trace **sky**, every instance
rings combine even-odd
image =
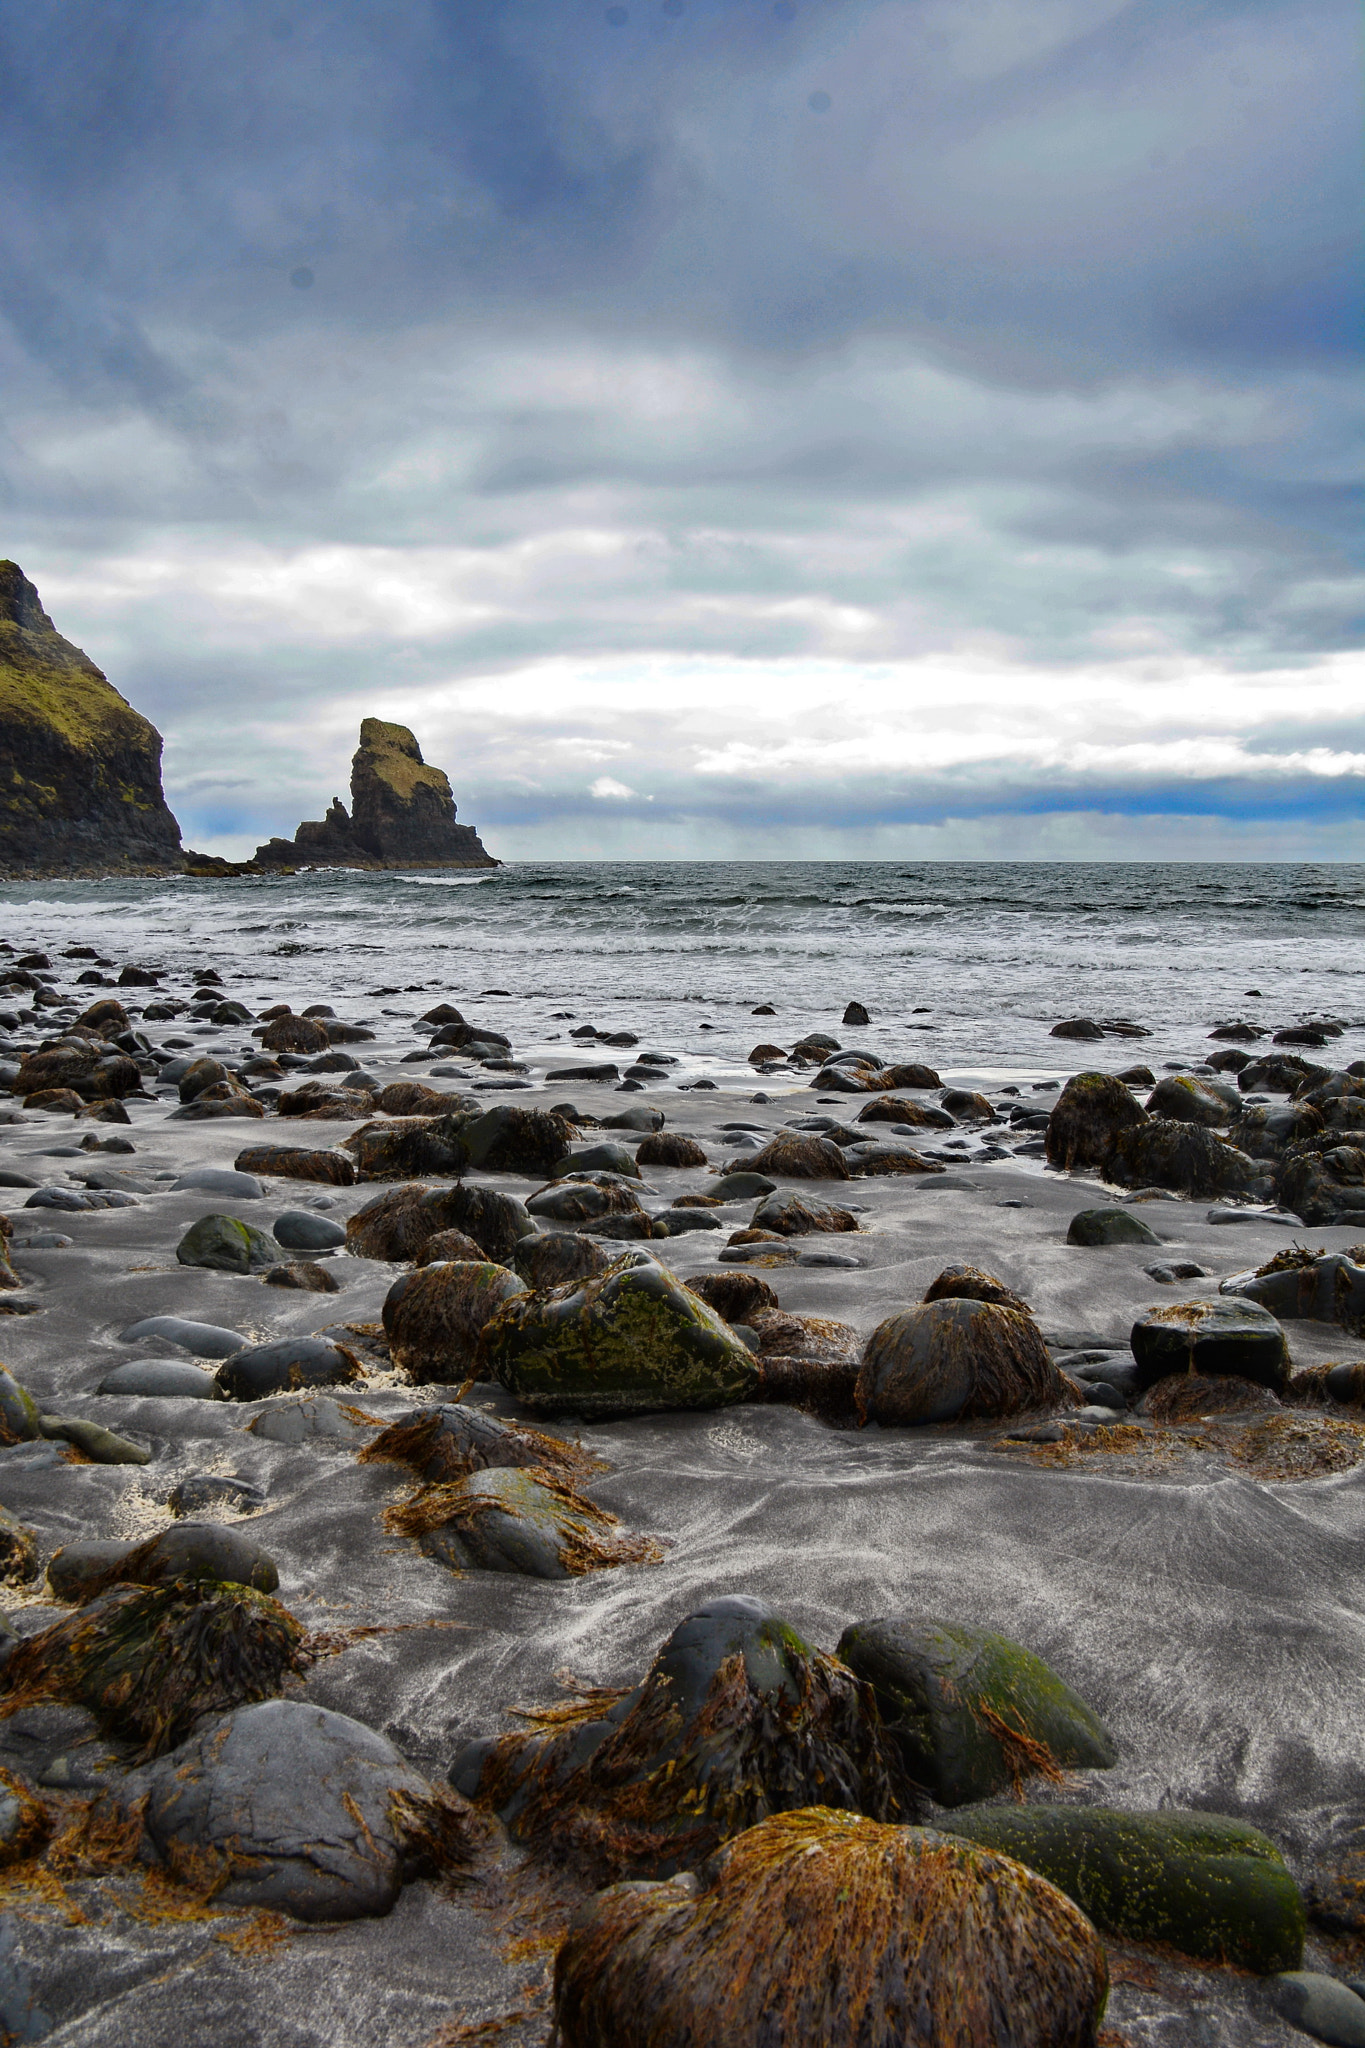
[[[1362,26],[1357,0],[352,0],[33,0],[0,14],[0,553],[20,561],[58,625],[166,735],[165,787],[189,845],[238,857],[344,794],[361,717],[408,723],[492,851],[508,858],[1365,859],[1362,448]]]

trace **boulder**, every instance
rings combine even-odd
[[[1317,1066],[1297,1055],[1281,1053],[1266,1055],[1253,1061],[1238,1071],[1237,1084],[1240,1091],[1247,1094],[1274,1093],[1294,1094],[1300,1086],[1312,1086],[1328,1078],[1330,1070]]]
[[[1178,1426],[1218,1415],[1273,1412],[1281,1409],[1281,1401],[1265,1387],[1245,1378],[1212,1376],[1202,1373],[1179,1372],[1158,1381],[1148,1389],[1141,1404],[1143,1412],[1160,1426]]]
[[[717,1314],[645,1253],[624,1253],[599,1276],[506,1301],[484,1328],[480,1346],[485,1369],[534,1412],[549,1414],[572,1413],[603,1417],[661,1410],[717,1407],[746,1399],[758,1380],[752,1355]]]
[[[430,1486],[454,1483],[480,1471],[493,1468],[533,1469],[566,1481],[579,1480],[601,1468],[601,1463],[577,1444],[524,1425],[510,1424],[482,1410],[458,1402],[414,1410],[380,1432],[358,1455],[358,1462],[395,1462],[405,1465]]]
[[[1240,1821],[1203,1813],[1117,1811],[1103,1808],[1011,1804],[960,1809],[953,1814],[953,1832],[1011,1858],[1048,1879],[1084,1910],[1100,1931],[1127,1940],[1164,1944],[1187,1956],[1262,1973],[1295,1969],[1301,1960],[1306,1918],[1303,1900],[1277,1849],[1264,1835]]]
[[[774,1192],[775,1183],[763,1174],[733,1167],[712,1183],[712,1195],[723,1203],[732,1201],[749,1200]]]
[[[504,1264],[521,1238],[534,1234],[536,1226],[524,1205],[516,1198],[491,1188],[463,1185],[430,1191],[420,1185],[409,1185],[378,1196],[347,1221],[347,1248],[353,1255],[393,1262],[414,1258],[428,1239],[443,1231],[457,1228],[470,1237],[486,1257]]]
[[[591,1278],[605,1272],[612,1261],[613,1254],[590,1236],[570,1229],[522,1238],[513,1249],[510,1262],[512,1268],[531,1290],[540,1291]]]
[[[683,1134],[659,1131],[644,1138],[635,1155],[637,1167],[686,1168],[705,1166],[707,1162],[707,1155],[703,1147],[694,1139]]]
[[[729,1324],[748,1323],[755,1312],[779,1307],[778,1297],[770,1285],[754,1273],[732,1272],[694,1276],[687,1283],[689,1290],[697,1294]]]
[[[349,1186],[355,1183],[356,1173],[353,1160],[340,1150],[313,1150],[276,1145],[250,1147],[238,1154],[234,1163],[238,1170],[258,1175],[296,1179],[332,1186]]]
[[[289,1013],[271,1020],[259,1034],[263,1050],[270,1053],[286,1052],[298,1055],[325,1053],[330,1043],[326,1026],[318,1020]]]
[[[837,1145],[822,1137],[780,1131],[774,1138],[750,1159],[732,1160],[726,1167],[726,1180],[741,1172],[790,1178],[848,1180],[851,1172],[842,1151]]]
[[[1120,1208],[1086,1209],[1072,1217],[1065,1241],[1071,1245],[1092,1248],[1120,1245],[1156,1245],[1162,1242],[1145,1221]]]
[[[1275,1192],[1282,1207],[1298,1215],[1306,1225],[1315,1226],[1353,1220],[1365,1209],[1365,1147],[1331,1142],[1330,1138],[1304,1141],[1288,1148],[1275,1175]]]
[[[237,1200],[260,1200],[265,1192],[256,1176],[233,1169],[207,1167],[198,1167],[183,1170],[170,1185],[170,1192],[192,1191],[228,1197]]]
[[[182,1265],[243,1274],[261,1271],[275,1263],[280,1254],[264,1233],[234,1217],[220,1213],[211,1213],[201,1218],[185,1233],[176,1249],[176,1258]]]
[[[578,1148],[568,1153],[558,1161],[554,1169],[555,1179],[563,1179],[579,1173],[606,1173],[638,1180],[641,1176],[634,1153],[624,1144],[613,1142],[603,1142]]]
[[[186,1360],[149,1358],[130,1360],[105,1374],[96,1391],[100,1394],[126,1397],[212,1399],[220,1398],[220,1391],[212,1373]]]
[[[453,1228],[437,1232],[422,1242],[415,1254],[415,1263],[419,1266],[449,1261],[483,1262],[485,1256],[480,1246],[462,1230]]]
[[[942,1174],[947,1170],[944,1165],[930,1161],[905,1145],[870,1142],[844,1149],[846,1162],[860,1177],[885,1177],[899,1175],[925,1175]]]
[[[1254,1302],[1224,1298],[1165,1306],[1149,1310],[1133,1323],[1130,1339],[1139,1385],[1144,1389],[1173,1373],[1192,1373],[1248,1379],[1278,1394],[1287,1386],[1290,1366],[1283,1330],[1272,1314]]]
[[[56,1699],[91,1710],[111,1737],[140,1744],[143,1757],[158,1756],[186,1737],[198,1717],[271,1696],[303,1668],[301,1624],[272,1598],[238,1583],[156,1585],[120,1584],[39,1633],[23,1639],[7,1661],[4,1674],[8,1700]]]
[[[244,1347],[245,1339],[241,1333],[225,1328],[174,1316],[146,1316],[120,1332],[120,1342],[136,1343],[159,1338],[174,1342],[195,1356],[219,1359],[229,1357]]]
[[[490,1318],[505,1301],[527,1293],[526,1284],[508,1268],[491,1262],[446,1262],[426,1265],[400,1277],[390,1288],[382,1307],[382,1320],[393,1362],[417,1381],[461,1381],[476,1371],[479,1337]]]
[[[462,1793],[499,1812],[517,1840],[577,1863],[599,1883],[626,1873],[661,1877],[693,1866],[722,1843],[772,1813],[823,1801],[888,1819],[902,1817],[898,1764],[882,1733],[869,1695],[843,1664],[815,1648],[769,1606],[748,1596],[725,1596],[701,1606],[673,1629],[640,1685],[603,1700],[600,1713],[467,1745],[451,1766],[451,1780]]]
[[[904,1088],[930,1090],[939,1089],[942,1085],[939,1074],[929,1066],[914,1062],[894,1064],[886,1067],[875,1078],[875,1084],[879,1090],[892,1090]]]
[[[570,1178],[558,1179],[531,1196],[526,1205],[529,1214],[534,1218],[567,1226],[596,1221],[606,1216],[640,1214],[641,1205],[634,1188],[622,1182],[611,1170],[585,1171]]]
[[[433,1117],[413,1117],[365,1124],[342,1141],[345,1149],[354,1158],[356,1178],[363,1180],[405,1180],[419,1174],[455,1174],[464,1170],[465,1156],[460,1140],[461,1115]]]
[[[143,1541],[111,1544],[98,1540],[79,1540],[59,1548],[49,1563],[47,1577],[57,1599],[85,1603],[120,1583],[164,1587],[179,1584],[234,1583],[268,1594],[278,1590],[279,1572],[269,1553],[239,1531],[215,1523],[186,1521]]]
[[[959,1122],[997,1122],[996,1112],[988,1099],[977,1091],[949,1088],[943,1091],[940,1100],[941,1108]]]
[[[1213,1127],[1224,1126],[1231,1122],[1233,1114],[1223,1097],[1197,1076],[1186,1074],[1169,1074],[1156,1084],[1146,1104],[1148,1116]]]
[[[37,1440],[42,1435],[38,1408],[32,1397],[4,1367],[0,1365],[0,1445]]]
[[[1074,1040],[1093,1040],[1102,1039],[1104,1035],[1103,1027],[1093,1019],[1085,1018],[1074,1018],[1060,1021],[1052,1027],[1049,1035],[1060,1038]]]
[[[838,1233],[856,1232],[860,1227],[857,1217],[849,1211],[826,1203],[813,1196],[787,1191],[775,1191],[758,1204],[751,1219],[750,1228],[770,1231],[783,1238],[816,1233]]]
[[[361,1434],[379,1420],[349,1406],[342,1406],[323,1395],[306,1399],[269,1405],[246,1425],[248,1431],[263,1440],[292,1447],[315,1441],[334,1447]]]
[[[341,1291],[341,1283],[330,1268],[318,1262],[307,1259],[279,1264],[269,1269],[263,1277],[263,1284],[272,1287],[331,1294]]]
[[[1354,1987],[1317,1971],[1291,1971],[1274,1976],[1267,1985],[1275,2010],[1297,2030],[1335,2048],[1365,2048],[1365,1995],[1358,1979]]]
[[[1365,1336],[1365,1265],[1359,1264],[1348,1254],[1290,1255],[1282,1262],[1275,1260],[1249,1277],[1236,1276],[1222,1283],[1220,1293],[1258,1303],[1280,1321],[1306,1319],[1338,1324],[1354,1337]]]
[[[513,1104],[498,1104],[462,1127],[460,1137],[468,1167],[492,1173],[509,1173],[549,1179],[573,1142],[574,1128],[562,1117],[550,1111],[535,1110]]]
[[[427,1487],[388,1511],[384,1525],[393,1532],[418,1538],[425,1554],[457,1571],[481,1570],[560,1580],[622,1565],[657,1562],[663,1553],[655,1542],[623,1532],[619,1520],[572,1489],[563,1478],[541,1470],[499,1466],[472,1472],[467,1478]]]
[[[836,1654],[873,1689],[882,1722],[898,1746],[907,1776],[942,1806],[954,1807],[992,1797],[1040,1770],[1054,1777],[1059,1769],[1109,1769],[1118,1759],[1111,1737],[1086,1703],[1038,1657],[1008,1637],[962,1624],[890,1618],[853,1624],[841,1637]]]
[[[643,1134],[647,1137],[661,1132],[665,1122],[665,1113],[660,1109],[644,1105],[631,1105],[624,1109],[601,1119],[601,1128],[609,1130],[620,1130]]]
[[[152,1454],[149,1449],[86,1418],[63,1417],[45,1414],[40,1418],[44,1438],[66,1441],[91,1463],[109,1465],[145,1465],[151,1462]]]
[[[1070,1078],[1050,1115],[1046,1139],[1046,1155],[1050,1164],[1067,1170],[1104,1168],[1121,1135],[1146,1121],[1146,1113],[1122,1081],[1105,1073],[1087,1072]]]
[[[1067,1402],[1065,1385],[1031,1316],[988,1302],[950,1298],[913,1307],[883,1321],[868,1340],[857,1385],[859,1417],[886,1427],[1003,1417]]]
[[[1108,1178],[1131,1187],[1163,1186],[1194,1198],[1210,1198],[1224,1194],[1254,1192],[1263,1185],[1262,1171],[1253,1160],[1202,1126],[1166,1119],[1150,1120],[1121,1133],[1105,1167]]]
[[[359,1361],[347,1348],[323,1337],[295,1336],[241,1350],[218,1367],[216,1378],[224,1398],[241,1401],[257,1401],[278,1393],[313,1387],[345,1384],[362,1377]]]
[[[858,1111],[856,1120],[858,1124],[884,1122],[910,1127],[951,1128],[956,1127],[956,1119],[945,1109],[889,1095],[879,1095]]]
[[[923,1299],[927,1302],[943,1300],[972,1300],[990,1302],[1026,1314],[1032,1314],[1027,1301],[993,1275],[969,1265],[952,1265],[943,1269],[926,1290]]]
[[[217,1869],[216,1900],[223,1905],[280,1911],[304,1922],[339,1921],[386,1914],[395,1905],[404,1877],[432,1859],[438,1820],[445,1863],[466,1861],[475,1835],[472,1818],[448,1792],[440,1800],[383,1736],[347,1717],[302,1701],[270,1700],[223,1715],[150,1768],[131,1774],[109,1798],[129,1818],[142,1806],[143,1858],[178,1868]]]
[[[1090,1923],[1062,1894],[1015,1863],[930,1830],[887,1826],[859,1815],[816,1805],[767,1818],[732,1841],[699,1871],[667,1882],[617,1884],[591,1900],[572,1923],[555,1964],[556,2038],[567,2048],[687,2048],[701,2044],[771,2044],[777,2048],[1018,2048],[1091,2048],[1109,1989],[1106,1960]]]
[[[272,1225],[272,1234],[278,1245],[290,1250],[319,1251],[336,1249],[346,1244],[346,1227],[331,1219],[308,1211],[284,1211]]]

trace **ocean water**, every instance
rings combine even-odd
[[[1199,1057],[1213,1023],[1241,1015],[1272,1029],[1325,1016],[1348,1026],[1340,1057],[1365,1054],[1365,868],[1355,865],[856,863],[522,863],[465,875],[321,871],[275,880],[9,883],[0,887],[0,934],[25,947],[95,943],[111,958],[184,970],[211,962],[246,996],[328,1001],[354,1019],[383,1007],[416,1012],[443,995],[472,1019],[505,1029],[520,1052],[564,1043],[574,1022],[637,1032],[642,1048],[681,1053],[688,1070],[741,1081],[747,1052],[761,1038],[787,1046],[812,1028],[899,1058],[922,1058],[943,1071],[1052,1073]],[[1049,1038],[1051,1023],[1073,1015],[1132,1019],[1152,1031],[1148,1042],[1111,1038],[1085,1047]],[[857,1030],[839,1023],[850,998],[865,1004],[873,1022]],[[749,1014],[766,1001],[775,1017]]]

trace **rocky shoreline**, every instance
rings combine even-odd
[[[435,987],[331,1007],[213,967],[177,977],[74,946],[63,956],[0,949],[0,1423],[0,1605],[0,2036],[74,2044],[201,2042],[452,2048],[456,2042],[614,2044],[773,2040],[1259,2044],[1352,2039],[1365,1943],[1365,1783],[1355,1726],[1365,1647],[1357,1564],[1365,1482],[1365,1082],[1327,1025],[1310,1046],[1258,1045],[1236,1024],[1171,1072],[938,1076],[855,1009],[798,1044],[756,1043],[749,1089],[678,1084],[678,1052],[575,1020],[571,1055],[517,1057],[514,1014]],[[1059,1039],[1139,1035],[1131,1020],[1064,1019]]]

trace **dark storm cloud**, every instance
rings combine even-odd
[[[62,622],[169,731],[175,772],[225,776],[210,822],[221,833],[291,824],[335,773],[339,736],[324,761],[289,746],[244,806],[239,779],[310,708],[403,690],[453,732],[461,683],[560,661],[673,662],[665,692],[686,691],[688,662],[746,660],[758,755],[770,751],[768,661],[842,662],[846,721],[858,726],[866,667],[964,648],[1012,665],[1035,726],[1055,721],[1059,669],[1094,666],[1098,728],[1136,653],[1192,662],[1190,734],[1242,732],[1243,760],[1230,775],[1081,762],[1060,781],[1040,756],[989,751],[978,808],[1102,806],[1156,817],[1190,802],[1231,818],[1258,751],[1279,761],[1262,801],[1350,811],[1355,768],[1285,766],[1297,750],[1355,753],[1331,690],[1286,738],[1284,690],[1265,708],[1238,676],[1335,661],[1361,639],[1359,402],[1351,381],[1359,314],[1358,11],[1338,0],[888,0],[462,0],[296,5],[286,0],[43,0],[0,14],[0,493],[7,551],[63,599]],[[950,803],[956,791],[910,763],[890,789],[870,769],[674,790],[676,734],[615,706],[630,732],[641,821],[724,808],[781,827],[878,828]],[[603,806],[570,762],[506,805],[543,821]],[[566,738],[601,726],[568,670],[556,682]],[[490,796],[516,782],[480,736],[477,771]],[[978,714],[1009,739],[1006,703]]]

